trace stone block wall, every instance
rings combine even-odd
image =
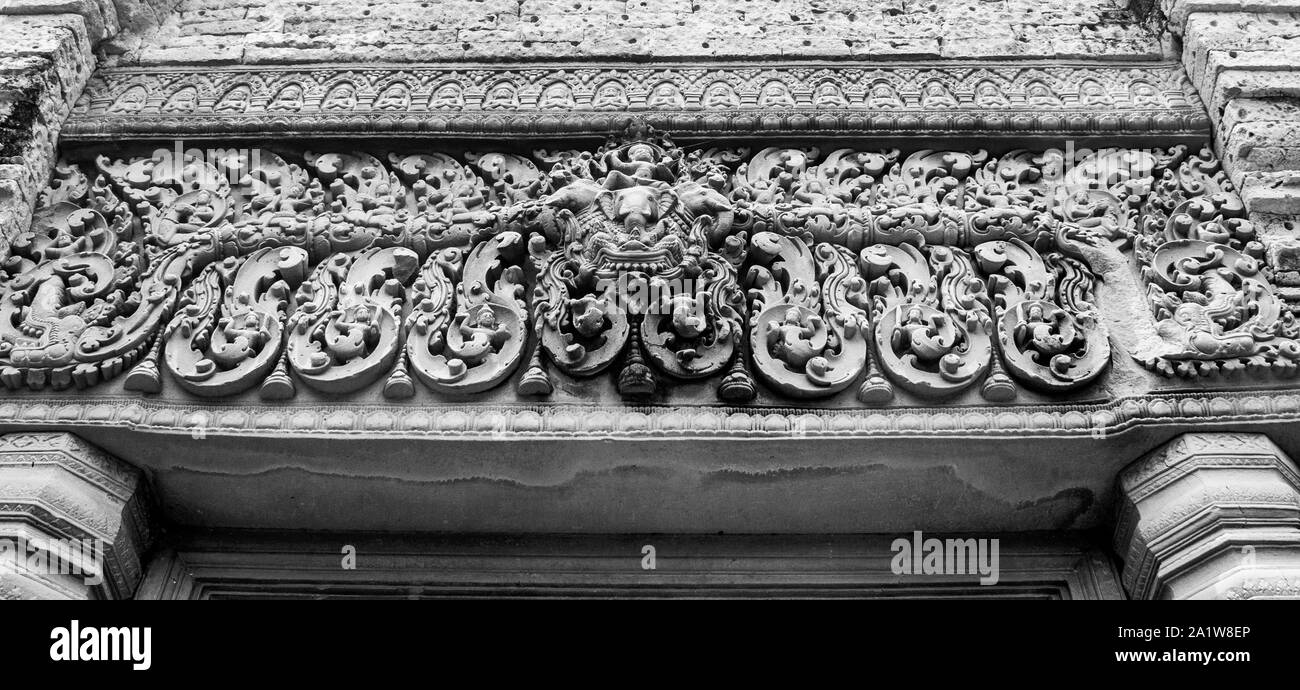
[[[1216,144],[1227,168],[1252,213],[1270,216],[1300,214],[1300,95],[1300,3],[1296,0],[1159,0],[1143,11],[1161,21],[1170,33],[1181,41],[1183,61],[1216,126]]]
[[[44,187],[53,164],[59,128],[94,68],[91,41],[84,18],[76,14],[60,14],[0,16],[0,256],[7,254],[8,239],[28,225],[36,194]]]
[[[184,0],[169,19],[112,62],[116,64],[270,63],[338,61],[389,62],[464,60],[503,60],[769,57],[886,58],[1159,58],[1162,50],[1158,36],[1110,0],[716,0],[575,0],[560,2],[549,0],[326,0],[319,2],[228,0]]]
[[[0,0],[0,257],[6,256],[9,238],[28,225],[36,194],[45,186],[53,166],[60,127],[97,64],[95,49],[115,51],[113,39],[128,32],[143,33],[171,13],[173,0]]]

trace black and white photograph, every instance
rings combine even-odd
[[[53,679],[64,672],[165,676],[242,657],[292,670],[307,662],[281,643],[399,668],[426,653],[374,634],[416,619],[461,637],[562,643],[553,660],[588,648],[547,621],[632,650],[641,619],[668,626],[656,646],[726,624],[747,637],[769,623],[778,637],[849,624],[882,661],[1020,651],[1088,672],[1250,673],[1290,659],[1287,625],[1300,586],[1300,1],[1271,0],[0,0],[0,590],[5,656]],[[1137,604],[1137,600],[1261,600],[1253,604]],[[985,634],[934,622],[987,620]],[[926,632],[908,633],[871,621],[908,620]],[[204,604],[90,603],[187,599]],[[776,624],[777,606],[805,622]]]

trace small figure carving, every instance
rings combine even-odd
[[[109,108],[109,112],[138,112],[144,107],[147,97],[147,92],[144,87],[137,85],[128,88],[121,94],[118,97]]]
[[[680,90],[674,83],[665,81],[660,83],[654,87],[647,100],[647,105],[652,108],[681,108],[685,107],[685,100]]]
[[[329,91],[322,102],[322,108],[326,110],[351,110],[355,109],[357,103],[356,88],[349,82],[344,81],[338,84]]]
[[[1037,80],[1029,82],[1026,86],[1026,98],[1028,105],[1032,106],[1055,107],[1059,107],[1063,105],[1061,100],[1052,89],[1042,82]]]
[[[164,104],[162,108],[162,112],[189,112],[194,110],[197,106],[198,94],[196,88],[187,86],[182,88],[172,95]]]
[[[804,369],[813,358],[820,355],[822,349],[814,345],[813,339],[824,327],[822,320],[818,315],[803,315],[799,309],[791,307],[784,312],[780,321],[772,321],[769,326],[768,343],[773,355],[797,370]]]
[[[242,113],[246,111],[248,107],[251,95],[251,89],[247,85],[239,84],[227,91],[214,107],[214,111],[218,113]]]
[[[272,112],[296,112],[302,109],[303,103],[303,88],[299,85],[295,83],[290,83],[281,88],[266,108]]]
[[[735,108],[740,106],[740,100],[734,89],[724,81],[716,81],[706,89],[703,99],[704,108],[715,109]]]
[[[1091,79],[1084,79],[1080,86],[1080,102],[1084,105],[1110,105],[1114,101],[1104,87],[1098,81]]]
[[[518,107],[518,102],[515,87],[509,82],[502,81],[493,86],[487,93],[484,99],[483,107],[490,110],[495,109],[514,109]]]
[[[1130,86],[1130,101],[1132,105],[1144,107],[1161,107],[1165,105],[1164,101],[1160,94],[1154,86],[1143,80],[1135,80]]]
[[[782,82],[778,80],[772,80],[763,86],[759,96],[758,103],[759,107],[795,107],[795,101],[787,86]]]
[[[409,108],[410,102],[410,96],[409,91],[405,84],[398,82],[386,88],[375,101],[375,108],[382,110],[405,110]]]
[[[538,107],[542,109],[571,109],[575,106],[572,90],[565,82],[554,82],[547,87],[542,93],[540,98]]]
[[[867,99],[866,103],[868,107],[873,108],[891,109],[902,108],[904,105],[895,89],[887,82],[882,80],[873,83],[867,94]]]
[[[464,100],[463,91],[459,84],[452,82],[447,82],[438,87],[434,92],[431,98],[430,105],[431,109],[440,110],[458,110],[464,108]]]
[[[615,80],[610,80],[601,85],[594,94],[592,108],[598,110],[625,110],[629,105],[627,96],[622,84]]]
[[[931,80],[925,84],[921,94],[921,106],[928,108],[944,108],[957,107],[958,103],[956,99],[943,83],[937,80]]]
[[[976,86],[974,100],[976,105],[980,107],[989,108],[1005,107],[1009,106],[1009,102],[999,86],[990,80],[982,80]]]
[[[827,108],[844,107],[848,105],[847,101],[840,87],[834,82],[827,80],[818,85],[813,94],[813,103],[815,107]]]

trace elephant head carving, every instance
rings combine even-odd
[[[678,202],[678,197],[666,184],[635,180],[615,171],[607,179],[605,188],[596,197],[597,204],[608,219],[622,226],[625,231],[635,237],[643,234],[672,212]]]

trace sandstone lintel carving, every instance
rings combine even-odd
[[[1095,264],[1122,265],[1130,248],[1148,288],[1154,331],[1132,355],[1160,374],[1190,376],[1248,371],[1293,376],[1299,350],[1291,307],[1273,293],[1261,246],[1231,185],[1207,151],[1102,149],[1066,166],[1060,152],[863,151],[847,148],[685,149],[642,125],[593,150],[329,153],[214,148],[61,164],[29,231],[16,238],[0,278],[0,380],[8,389],[85,388],[124,374],[126,389],[154,394],[170,380],[192,394],[218,398],[256,389],[265,400],[292,399],[301,385],[331,395],[379,385],[391,400],[410,397],[416,387],[470,396],[511,380],[521,399],[546,398],[560,379],[576,380],[612,371],[622,395],[635,400],[675,380],[708,381],[721,400],[742,405],[762,386],[791,399],[814,399],[853,389],[862,406],[887,402],[898,387],[939,401],[971,388],[991,402],[1012,401],[1022,387],[1053,394],[1083,389],[1105,373],[1112,346],[1094,306]]]

